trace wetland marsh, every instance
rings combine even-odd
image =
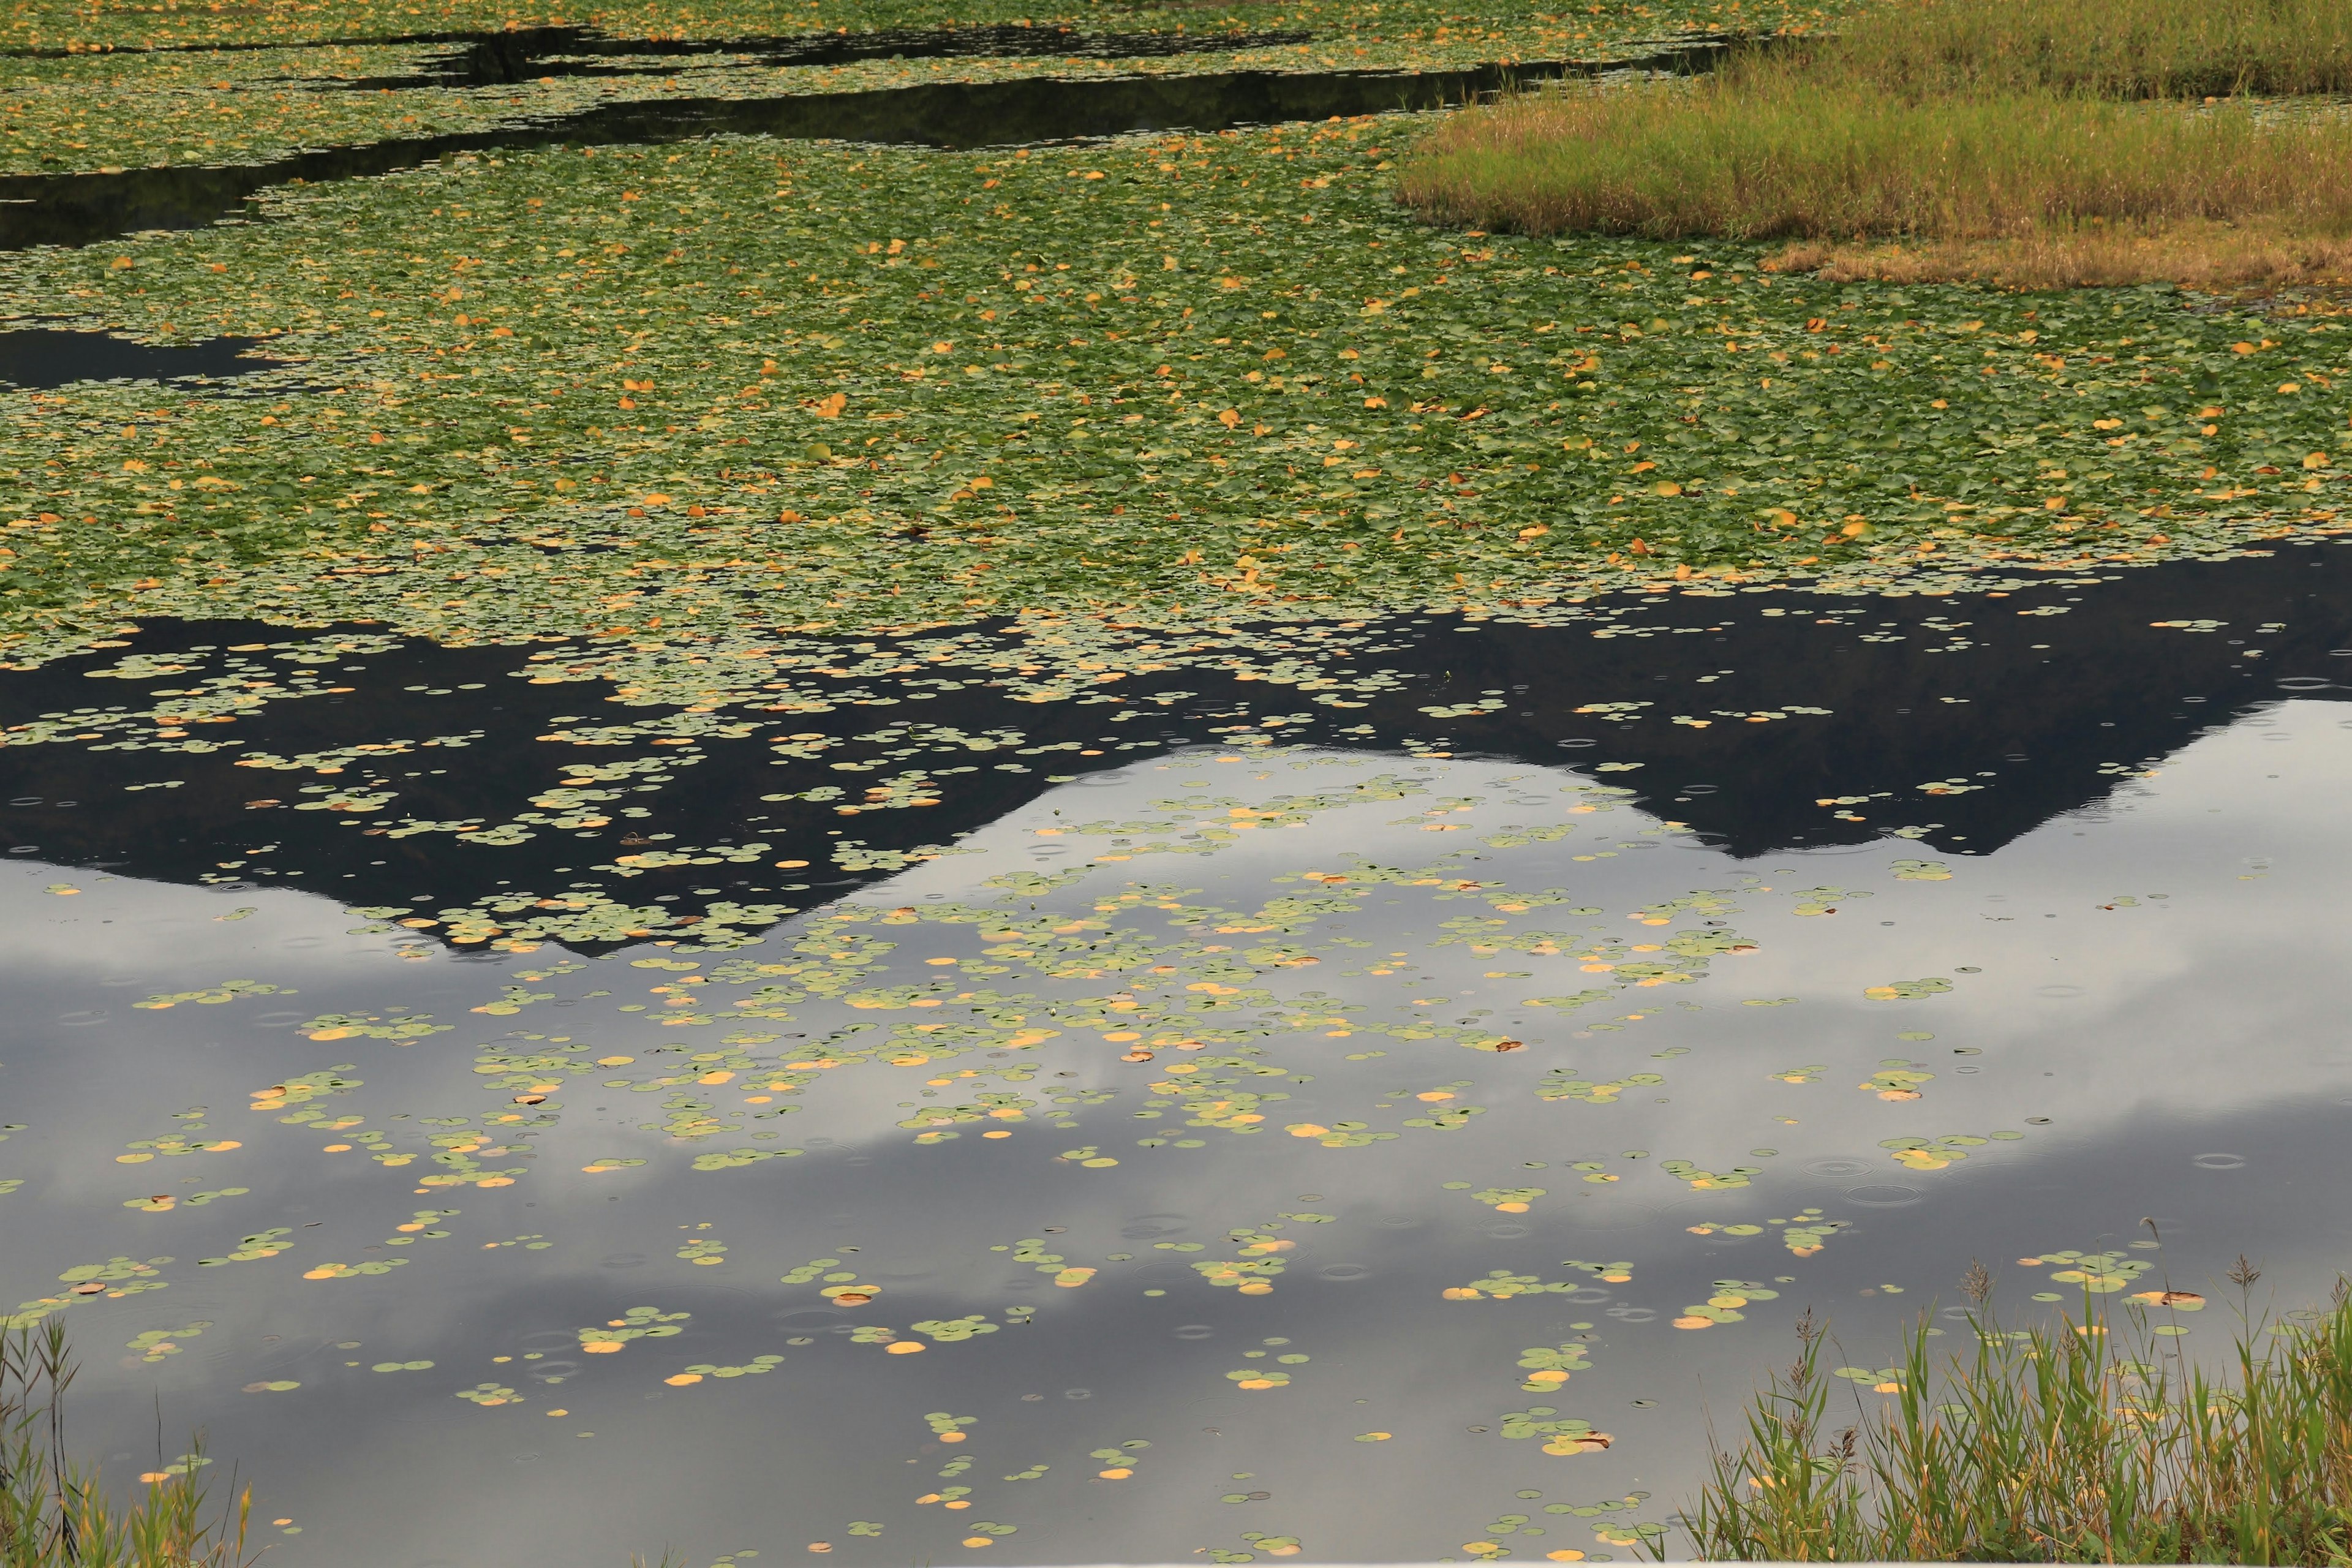
[[[255,1487],[254,1539],[291,1567],[672,1561],[1612,1561],[1693,1550],[1675,1518],[1810,1307],[1858,1411],[1899,1398],[1906,1329],[1958,1336],[1971,1259],[2013,1323],[2168,1296],[2169,1352],[2227,1353],[2226,1269],[2246,1254],[2282,1309],[2324,1301],[2345,1259],[2341,783],[2352,763],[2345,320],[2336,296],[1845,282],[1768,268],[1769,241],[1478,233],[1416,216],[1397,183],[1440,113],[1537,61],[1608,95],[1707,62],[1717,33],[1826,26],[1816,12],[1627,6],[1554,16],[1353,5],[957,16],[875,5],[506,16],[467,6],[18,11],[0,260],[0,1308],[14,1329],[63,1323],[83,1361],[72,1429],[110,1487],[170,1471],[186,1429]],[[917,91],[945,131],[876,132]]]

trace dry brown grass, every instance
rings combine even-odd
[[[1805,47],[1813,74],[1869,81],[1884,90],[1995,92],[2048,90],[2112,98],[2291,95],[2352,91],[2352,6],[2336,0],[1887,0],[1842,23],[1836,36]]]
[[[1695,84],[1601,91],[1578,89],[1524,97],[1458,116],[1427,140],[1402,174],[1402,198],[1437,220],[1492,230],[1794,241],[1779,264],[1792,268],[1807,257],[1853,276],[1989,279],[2026,287],[2164,281],[2200,287],[2315,281],[2352,273],[2352,117],[2279,112],[2244,101],[2193,106],[2017,92],[1905,97],[1809,80],[1795,62],[1771,62]]]
[[[2155,230],[2092,226],[2003,238],[1858,242],[1803,241],[1786,247],[1762,262],[1765,272],[1816,272],[1827,281],[1924,282],[1966,280],[2025,290],[2137,285],[2160,280],[2207,292],[2314,288],[2332,292],[2352,288],[2352,239],[2274,233],[2258,226],[2185,222]]]

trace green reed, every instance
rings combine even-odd
[[[0,1568],[239,1568],[254,1560],[245,1552],[250,1489],[241,1489],[218,1510],[211,1510],[199,1444],[170,1468],[160,1461],[142,1499],[122,1507],[110,1500],[95,1475],[68,1458],[65,1436],[63,1399],[76,1374],[61,1325],[52,1322],[0,1338]]]
[[[2352,1557],[2352,1292],[2340,1285],[2329,1309],[2274,1326],[2245,1321],[2222,1374],[2189,1363],[2137,1304],[2120,1314],[2087,1310],[2051,1329],[2004,1330],[1977,1291],[1959,1352],[1938,1358],[1923,1321],[1907,1334],[1893,1392],[1847,1415],[1832,1415],[1833,1380],[1820,1368],[1825,1333],[1807,1314],[1794,1362],[1754,1398],[1738,1449],[1716,1448],[1712,1476],[1680,1521],[1703,1559],[1910,1560],[2095,1563],[2342,1563]]]

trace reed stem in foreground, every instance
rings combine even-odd
[[[2138,1306],[2121,1315],[2090,1310],[2053,1329],[2007,1330],[1981,1308],[1966,1319],[1967,1344],[1937,1365],[1925,1319],[1907,1334],[1901,1364],[1871,1386],[1888,1398],[1847,1418],[1832,1415],[1834,1378],[1820,1365],[1826,1341],[1809,1317],[1799,1324],[1799,1354],[1752,1403],[1739,1447],[1715,1451],[1712,1477],[1680,1521],[1701,1558],[1724,1559],[2147,1563],[2338,1563],[2352,1556],[2352,1298],[2341,1286],[2331,1307],[2300,1322],[2245,1324],[2223,1377],[2187,1362]]]
[[[60,1324],[53,1322],[0,1337],[0,1568],[245,1568],[250,1491],[242,1488],[211,1518],[200,1443],[174,1462],[149,1473],[144,1499],[121,1509],[110,1502],[94,1475],[70,1461],[66,1446],[62,1401],[75,1373]]]

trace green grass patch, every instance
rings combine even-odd
[[[1963,1349],[1939,1361],[1924,1326],[1908,1335],[1899,1367],[1822,1369],[1825,1340],[1804,1320],[1797,1359],[1750,1406],[1745,1444],[1716,1455],[1714,1476],[1683,1521],[1702,1557],[1717,1559],[2264,1563],[2341,1562],[2352,1548],[2352,1298],[2340,1289],[2331,1307],[2274,1325],[2248,1324],[2220,1373],[2185,1360],[2178,1310],[2205,1305],[2195,1293],[2152,1290],[2127,1313],[2095,1313],[2050,1328],[2008,1331],[1988,1313],[1967,1318]],[[1852,1418],[1830,1409],[1840,1379],[1856,1384],[1864,1406]],[[2121,1289],[2103,1276],[2089,1289]]]
[[[1402,176],[1406,200],[1441,221],[1536,234],[1573,232],[1806,242],[1781,253],[1780,266],[1894,279],[1984,278],[2031,288],[2166,280],[2207,287],[2328,281],[2352,275],[2352,120],[2339,104],[2281,107],[2246,94],[2338,92],[2352,83],[2352,16],[2337,5],[2245,1],[2208,7],[2141,0],[2116,8],[1929,0],[1860,15],[1841,36],[1743,58],[1695,84],[1537,94],[1464,115],[1431,142]]]

